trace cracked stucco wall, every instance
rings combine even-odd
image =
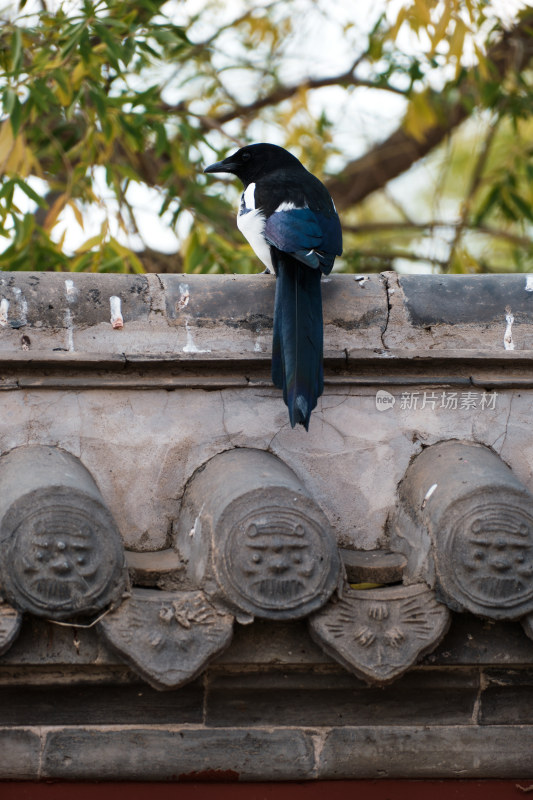
[[[323,281],[326,389],[311,419],[310,431],[291,430],[280,392],[272,386],[269,378],[274,280],[268,276],[155,276],[13,273],[0,277],[0,355],[1,377],[0,454],[23,444],[56,444],[79,457],[94,476],[129,548],[137,551],[167,548],[183,490],[191,474],[214,454],[233,447],[254,447],[274,452],[296,472],[328,516],[340,544],[372,549],[386,541],[386,519],[396,502],[396,488],[413,456],[424,446],[455,437],[491,446],[514,470],[518,478],[533,490],[533,443],[529,435],[533,393],[529,376],[533,349],[533,295],[524,276],[433,276],[399,277],[393,273],[367,276],[335,275]],[[504,347],[508,313],[512,313],[514,351]],[[112,327],[117,306],[118,297],[123,325]],[[384,391],[388,405],[378,404],[378,393]]]

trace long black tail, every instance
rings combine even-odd
[[[289,411],[289,416],[292,428],[297,423],[301,424],[308,430],[310,415],[323,391],[323,326],[321,288],[320,284],[321,272],[301,263],[289,255],[277,251],[272,253],[277,279],[276,283],[272,356],[272,379],[274,384],[283,390],[283,397]]]

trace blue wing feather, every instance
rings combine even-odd
[[[331,270],[336,255],[340,255],[342,251],[342,234],[339,220],[337,215],[327,216],[319,212],[315,212],[308,208],[297,208],[292,210],[277,211],[270,215],[266,221],[263,235],[269,244],[283,252],[291,254],[300,261],[315,269],[320,268],[326,275]]]

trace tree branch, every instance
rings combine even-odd
[[[441,92],[429,92],[429,101],[437,108],[442,108],[441,121],[428,128],[421,139],[417,139],[401,126],[394,133],[363,156],[347,164],[341,174],[328,180],[326,185],[333,196],[337,206],[341,210],[351,207],[408,169],[417,161],[425,156],[469,116],[472,105],[468,100],[478,95],[473,75],[468,75],[459,88],[455,83],[449,85]],[[495,82],[500,81],[510,72],[523,70],[533,57],[533,40],[531,32],[533,25],[533,12],[528,12],[489,49],[486,57]],[[442,103],[452,88],[459,89],[459,98],[452,103]]]
[[[353,66],[347,71],[340,74],[323,78],[309,79],[302,81],[297,84],[287,86],[283,85],[276,87],[269,93],[246,105],[239,105],[226,112],[215,117],[218,124],[224,124],[238,118],[247,118],[266,107],[276,105],[292,97],[301,91],[314,90],[331,86],[341,86],[364,87],[387,91],[405,96],[405,92],[389,85],[379,85],[372,81],[361,79],[353,74]]]
[[[455,228],[454,238],[450,248],[449,259],[451,264],[454,256],[460,245],[462,237],[463,231],[466,227],[473,201],[481,184],[483,174],[489,155],[499,124],[499,120],[497,117],[489,128],[484,140],[478,157],[475,163],[467,193],[462,205],[460,217]]]
[[[443,269],[447,267],[449,262],[432,256],[423,255],[408,251],[396,250],[386,251],[388,250],[358,250],[356,255],[360,258],[366,258],[389,262],[398,259],[404,259],[412,261],[419,261],[433,264]]]
[[[147,273],[166,274],[179,273],[183,271],[183,259],[179,252],[169,254],[160,252],[147,247],[144,251],[136,251],[135,254],[140,260],[144,268]]]
[[[457,221],[446,221],[435,220],[425,223],[399,222],[371,222],[358,225],[343,225],[343,233],[352,233],[356,235],[378,233],[390,231],[432,231],[439,229],[455,230],[461,223]],[[494,238],[504,239],[514,245],[528,249],[533,249],[533,239],[501,229],[488,226],[465,223],[463,227],[467,230]]]

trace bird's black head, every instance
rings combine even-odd
[[[214,163],[204,169],[204,173],[230,173],[236,175],[245,186],[278,169],[298,167],[304,169],[299,160],[283,148],[272,144],[264,143],[258,143],[244,147],[222,161]]]

